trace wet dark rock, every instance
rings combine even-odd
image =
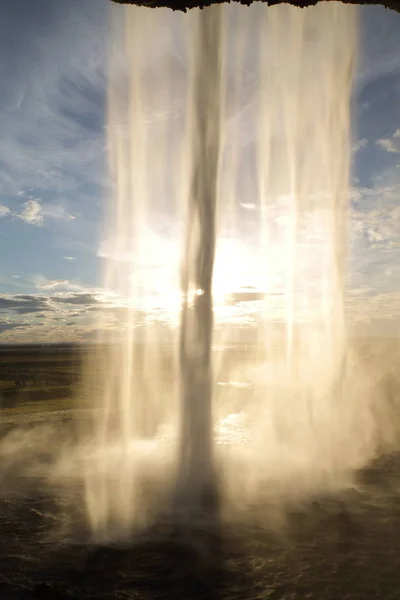
[[[267,597],[267,600],[284,600],[286,596],[286,594],[288,590],[287,586],[279,586],[275,589],[271,591]]]
[[[0,581],[0,596],[1,600],[21,600],[21,596],[20,592],[7,582],[5,581]]]
[[[76,600],[76,596],[75,598],[68,593],[46,583],[40,583],[36,585],[28,596],[26,596],[26,600]]]
[[[71,594],[52,585],[45,583],[36,584],[31,590],[27,590],[16,587],[4,581],[0,581],[0,596],[1,600],[78,600],[76,596],[72,596]],[[83,596],[79,600],[85,600]]]
[[[131,548],[119,548],[101,547],[94,551],[88,558],[81,573],[81,580],[87,587],[91,587],[91,582],[96,582],[96,586],[104,592],[108,590],[110,594],[116,589],[127,586],[139,594],[151,593],[154,598],[161,597],[167,590],[170,600],[182,598],[189,600],[213,599],[220,580],[219,573],[220,554],[196,546],[196,544],[180,542],[172,539],[161,539],[137,544]]]
[[[120,4],[130,4],[144,6],[152,8],[167,7],[171,9],[185,12],[189,9],[198,7],[202,8],[217,3],[222,3],[226,0],[111,0]],[[374,0],[370,1],[360,0],[343,0],[345,3],[367,5],[380,5],[400,12],[400,0]],[[317,4],[319,0],[285,0],[285,2],[302,8],[308,6]],[[281,4],[282,0],[263,0],[268,2],[269,5]],[[252,0],[239,0],[242,5],[248,5],[252,4]]]

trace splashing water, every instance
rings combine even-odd
[[[166,502],[202,510],[216,491],[218,479],[227,506],[244,504],[284,484],[284,489],[331,478],[337,471],[357,468],[371,453],[369,413],[361,410],[355,393],[350,401],[345,311],[346,221],[349,169],[350,98],[357,37],[357,8],[329,1],[303,10],[288,6],[214,6],[182,16],[167,11],[128,7],[124,13],[124,50],[115,42],[110,70],[108,128],[110,167],[114,188],[110,200],[102,251],[105,262],[104,287],[119,295],[113,312],[99,317],[99,349],[88,363],[86,380],[94,401],[94,446],[84,472],[88,514],[94,531],[125,530],[152,517],[152,498],[162,498],[158,507]],[[232,427],[238,432],[243,425],[245,443],[221,444]],[[215,385],[225,379],[239,379],[242,385]]]

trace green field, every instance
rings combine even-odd
[[[4,411],[31,412],[72,407],[76,405],[78,393],[78,388],[82,367],[82,352],[78,349],[52,347],[38,348],[20,348],[1,349],[0,354],[0,406]]]

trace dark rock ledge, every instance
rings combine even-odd
[[[144,6],[152,8],[167,7],[173,10],[177,10],[186,12],[188,9],[198,7],[202,8],[213,4],[225,2],[227,0],[111,0],[114,2],[121,4],[131,4]],[[386,0],[382,1],[376,0],[369,1],[357,0],[344,0],[344,3],[366,5],[381,5],[387,8],[400,12],[400,0]],[[307,6],[317,4],[318,0],[300,0],[296,1],[286,0],[286,2],[302,8]],[[282,3],[281,0],[269,0],[267,4],[273,5]],[[241,4],[248,5],[252,4],[252,0],[239,0]]]

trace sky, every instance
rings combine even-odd
[[[80,341],[92,339],[96,328],[96,316],[101,306],[112,308],[116,303],[113,291],[101,285],[105,251],[101,235],[105,203],[111,192],[106,153],[106,113],[107,68],[112,28],[109,19],[123,9],[107,0],[34,0],[2,0],[0,11],[0,75],[2,86],[0,107],[0,343]],[[360,58],[354,87],[352,130],[352,207],[350,233],[352,252],[352,282],[348,297],[369,308],[364,321],[376,331],[392,335],[400,334],[400,14],[376,6],[361,8]],[[110,311],[110,327],[116,314]]]

